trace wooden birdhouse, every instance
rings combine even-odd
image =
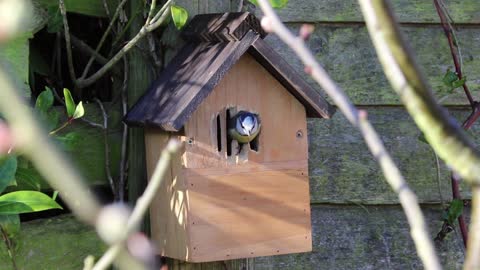
[[[172,162],[167,176],[151,208],[151,235],[164,256],[194,262],[201,262],[312,251],[311,234],[308,163],[307,117],[329,118],[333,111],[331,106],[294,71],[263,39],[265,35],[256,17],[248,13],[204,14],[194,17],[182,34],[186,43],[145,94],[133,107],[126,117],[127,123],[144,127],[148,175],[152,172],[162,150],[170,138],[177,138],[183,143],[182,150]],[[249,135],[249,141],[242,138]]]

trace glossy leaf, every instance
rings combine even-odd
[[[73,115],[73,119],[77,119],[83,117],[85,113],[85,112],[82,102],[79,102],[76,107],[75,111]]]
[[[52,209],[62,209],[62,207],[50,197],[43,193],[35,191],[17,191],[9,193],[0,196],[0,215],[5,214],[16,214],[34,212],[42,211]]]
[[[181,29],[186,24],[188,17],[188,12],[182,7],[174,5],[172,5],[171,8],[171,14],[174,24],[175,25],[177,29]]]
[[[54,100],[53,94],[50,88],[46,87],[44,91],[39,94],[39,96],[38,96],[34,107],[43,112],[46,112],[53,106]]]
[[[288,0],[269,0],[270,5],[274,8],[277,9],[281,9],[285,7],[288,3]],[[249,1],[257,6],[259,6],[257,0],[249,0]]]
[[[0,215],[0,226],[2,230],[6,232],[8,237],[12,239],[16,237],[20,231],[20,219],[19,215]]]
[[[17,160],[16,156],[10,155],[7,156],[3,158],[0,158],[0,193],[4,191],[5,188],[10,185],[15,179],[15,174],[17,170]]]
[[[70,91],[66,88],[64,88],[64,94],[65,104],[67,112],[68,118],[73,117],[73,116],[75,112],[76,108],[73,98]]]

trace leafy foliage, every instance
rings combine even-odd
[[[450,92],[457,88],[458,88],[464,85],[467,78],[464,76],[461,80],[459,77],[457,73],[452,71],[449,69],[448,69],[445,74],[442,80],[444,84],[448,87]]]
[[[447,211],[445,211],[443,215],[443,219],[449,224],[451,225],[454,224],[455,221],[463,212],[464,205],[462,200],[458,199],[454,199],[450,204],[450,205]]]
[[[182,7],[176,5],[172,5],[170,11],[171,9],[171,14],[174,24],[175,25],[177,29],[182,29],[185,24],[186,24],[188,17],[188,12]]]
[[[50,197],[43,193],[35,191],[18,191],[9,193],[0,196],[0,215],[8,215],[25,213],[42,211],[52,209],[62,209],[62,207]]]
[[[281,9],[285,7],[288,3],[288,0],[269,0],[269,2],[273,8],[277,9]],[[256,0],[249,0],[249,1],[257,6],[258,6],[258,1]]]
[[[70,91],[66,88],[65,87],[63,91],[64,93],[65,104],[66,108],[67,114],[69,118],[73,117],[74,114],[76,109],[75,103],[72,96]]]

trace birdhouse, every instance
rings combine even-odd
[[[312,250],[308,165],[307,117],[329,118],[333,112],[332,107],[291,68],[263,39],[265,35],[257,18],[249,13],[203,14],[194,17],[182,33],[186,43],[145,94],[131,109],[125,119],[128,124],[145,127],[146,167],[150,176],[162,151],[169,139],[176,138],[182,142],[182,149],[174,159],[152,206],[150,214],[152,237],[164,256],[192,262],[200,262],[304,252]]]

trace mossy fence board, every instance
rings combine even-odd
[[[288,5],[283,9],[278,10],[278,14],[284,22],[360,22],[364,21],[357,0],[324,0],[320,1],[316,0],[289,0]],[[389,1],[392,5],[398,18],[401,23],[438,23],[439,19],[432,1],[426,0],[394,0]],[[480,23],[480,13],[478,9],[478,0],[449,0],[444,2],[450,14],[454,19],[456,23],[469,24]],[[257,17],[262,13],[258,10]]]
[[[315,24],[315,30],[308,42],[309,46],[322,64],[332,77],[346,92],[356,105],[400,105],[399,97],[391,88],[383,73],[365,26],[360,24],[347,25],[327,24]],[[448,94],[443,100],[443,105],[464,105],[468,103],[462,90],[458,88],[450,95],[442,80],[447,68],[454,69],[447,41],[440,25],[426,26],[413,26],[409,25],[401,28],[413,51],[436,96],[441,98]],[[480,43],[478,39],[480,35],[480,27],[458,27],[457,36],[462,50],[463,60],[463,73],[467,76],[467,80],[474,96],[480,99]],[[285,59],[299,71],[302,76],[320,91],[320,89],[310,77],[303,72],[303,66],[296,56],[275,35],[269,35],[267,40],[275,50],[281,54]],[[287,24],[292,31],[297,32],[301,24]]]

